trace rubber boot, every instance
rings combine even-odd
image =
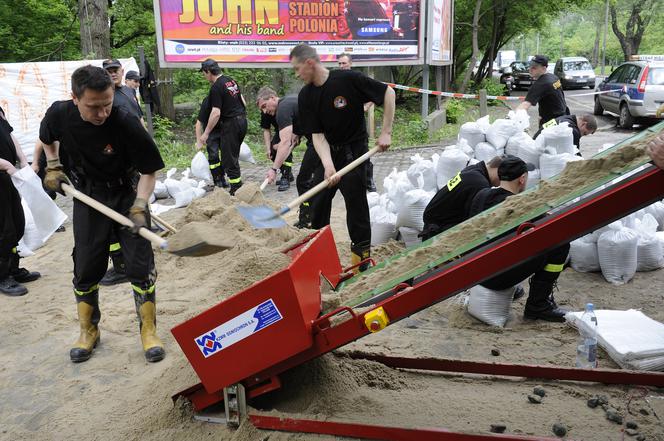
[[[70,360],[75,363],[87,361],[92,355],[94,349],[100,341],[100,332],[98,328],[98,324],[100,319],[100,312],[98,304],[98,289],[92,292],[83,296],[76,295],[78,316],[80,328],[80,334],[78,339],[70,350]]]
[[[370,242],[363,242],[358,244],[351,244],[351,265],[355,266],[364,260],[370,257]],[[363,272],[369,268],[369,262],[366,262],[353,269],[353,273]]]
[[[229,192],[232,197],[238,189],[242,187],[242,183],[241,181],[237,183],[231,183]]]
[[[128,279],[126,275],[126,267],[123,255],[122,250],[119,248],[110,252],[110,257],[112,264],[112,268],[108,269],[101,281],[99,283],[103,286],[110,286],[128,282]]]
[[[214,185],[217,187],[222,188],[228,188],[228,184],[225,178],[224,171],[224,169],[220,166],[210,170],[213,178]]]
[[[165,352],[161,341],[156,334],[156,312],[155,295],[154,291],[150,293],[138,293],[135,288],[134,295],[136,309],[139,320],[139,326],[143,350],[145,357],[148,362],[157,362],[162,360],[165,356]]]
[[[524,311],[524,318],[531,320],[537,320],[537,319],[554,322],[565,322],[564,316],[568,311],[558,307],[553,297],[553,290],[555,285],[555,281],[541,281],[530,278],[530,288]]]
[[[309,202],[305,202],[300,205],[299,210],[299,218],[298,222],[294,226],[300,229],[311,228],[311,208]]]
[[[282,173],[281,178],[278,184],[278,189],[276,189],[280,192],[287,191],[290,187],[290,182],[292,182],[293,178],[291,171],[291,167],[282,167]]]
[[[15,247],[10,258],[10,264],[9,273],[12,278],[19,284],[27,283],[39,279],[42,275],[38,272],[31,272],[24,268],[19,268],[19,256]]]

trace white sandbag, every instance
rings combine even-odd
[[[639,235],[637,247],[637,271],[652,271],[664,267],[664,253],[662,249],[662,243],[656,235],[658,224],[654,217],[650,214],[645,214],[641,220],[636,219],[635,224],[635,229]]]
[[[416,244],[421,243],[421,239],[422,238],[418,237],[421,232],[422,231],[411,227],[407,227],[403,226],[398,228],[399,234],[406,247],[409,247]]]
[[[437,167],[440,156],[438,153],[433,153],[431,159],[431,160],[433,164],[434,173],[436,169],[437,171]]]
[[[177,193],[173,196],[175,200],[174,208],[187,207],[194,199],[195,194],[194,192],[194,188],[189,187]]]
[[[491,125],[490,118],[489,120],[489,115],[480,118],[475,121],[477,125],[482,131],[485,134]]]
[[[178,193],[188,190],[192,188],[189,184],[172,178],[168,178],[164,180],[164,185],[165,185],[170,196],[174,198]]]
[[[460,150],[456,148],[448,148],[441,153],[436,170],[437,188],[443,188],[447,183],[447,182],[464,168],[465,168],[470,158]]]
[[[462,151],[463,152],[470,158],[473,156],[474,152],[473,148],[469,145],[467,141],[463,139],[459,140],[458,140],[457,144],[454,147]]]
[[[528,174],[528,180],[526,185],[526,189],[529,189],[536,186],[540,183],[541,177],[541,173],[540,169],[534,169],[536,170],[529,171]]]
[[[150,205],[150,209],[151,213],[158,215],[158,216],[176,207],[172,205],[165,205],[157,203],[155,203]]]
[[[498,119],[490,126],[486,133],[486,140],[492,144],[495,148],[504,148],[510,138],[521,131],[515,121],[504,119]]]
[[[162,199],[167,198],[169,197],[169,193],[167,188],[165,184],[158,180],[155,183],[155,185],[154,192],[153,192],[156,199]]]
[[[607,281],[615,285],[621,285],[626,283],[633,278],[637,267],[637,254],[638,234],[633,230],[623,227],[619,229],[612,228],[600,236],[598,242],[598,251],[601,270],[604,277]]]
[[[379,205],[383,207],[385,210],[396,215],[398,210],[397,209],[396,205],[389,199],[389,195],[385,193],[380,195],[379,201]]]
[[[212,177],[207,157],[202,153],[204,152],[199,151],[193,156],[191,163],[191,172],[194,177],[208,181],[212,181]]]
[[[491,290],[480,285],[477,285],[470,289],[470,293],[467,308],[469,314],[474,317],[483,322],[493,326],[503,327],[509,318],[512,300],[514,293],[514,287],[499,291]]]
[[[416,189],[407,192],[404,196],[402,205],[400,206],[396,223],[397,227],[405,226],[417,229],[421,231],[424,227],[423,218],[423,213],[427,205],[433,196],[433,194],[420,189]]]
[[[475,147],[474,154],[475,158],[481,161],[487,162],[491,160],[498,155],[496,148],[491,144],[487,142],[479,142]]]
[[[528,114],[525,109],[517,109],[516,111],[512,111],[512,110],[508,112],[508,119],[514,122],[517,128],[521,131],[528,129],[530,125],[530,119]]]
[[[475,122],[465,122],[460,128],[458,136],[459,141],[463,139],[467,142],[470,147],[474,149],[478,143],[484,142],[486,140],[484,130]]]
[[[397,212],[400,210],[404,202],[404,197],[406,193],[414,189],[414,188],[407,176],[406,171],[397,173],[388,191],[389,200],[393,202],[396,208]]]
[[[664,231],[664,203],[660,201],[652,204],[644,209],[646,213],[650,213],[658,222],[658,231]]]
[[[571,128],[568,123],[565,123],[549,127],[543,129],[537,139],[538,143],[539,144],[556,150],[556,154],[563,154],[565,153],[573,155],[576,153],[573,142],[573,133]]]
[[[596,242],[592,234],[589,234],[571,242],[570,245],[570,264],[573,269],[579,272],[595,272],[600,271],[600,267],[597,243]]]
[[[193,188],[197,188],[198,186],[198,181],[194,179],[190,178],[191,173],[190,168],[186,168],[182,173],[182,177],[180,181],[187,184],[191,187]]]
[[[155,197],[154,193],[151,193],[149,197],[148,201],[150,204],[156,202],[156,195]]]
[[[371,245],[378,245],[386,242],[392,239],[396,238],[397,231],[396,226],[396,215],[387,211],[384,207],[379,204],[370,209]]]
[[[468,162],[467,166],[474,165],[480,162],[479,161],[479,160],[475,158],[470,158]]]
[[[545,180],[553,177],[561,173],[564,169],[568,162],[578,161],[583,159],[577,156],[568,153],[560,154],[555,154],[543,153],[540,157],[540,161],[541,179]]]
[[[539,149],[535,143],[520,143],[517,156],[527,163],[533,164],[536,168],[540,168],[540,157],[543,151]]]
[[[254,164],[256,163],[255,159],[253,157],[251,150],[248,145],[244,142],[243,141],[240,148],[239,159],[241,161],[246,162]]]
[[[370,192],[368,193],[367,194],[367,201],[370,209],[371,208],[375,206],[380,204],[380,194],[376,192]]]
[[[421,188],[427,191],[437,191],[436,173],[432,161],[424,159],[418,153],[410,158],[414,162],[407,170],[406,174],[414,188]]]
[[[37,248],[41,245],[41,241],[40,236],[30,209],[24,199],[22,199],[21,204],[23,209],[25,222],[24,233],[17,246],[17,251],[20,257],[28,257],[35,254],[34,253],[31,247],[34,246]]]
[[[64,222],[68,218],[65,214],[46,193],[43,189],[42,183],[40,179],[35,173],[29,165],[21,169],[16,171],[11,177],[12,182],[31,213],[34,223],[34,229],[30,233],[30,237],[24,241],[27,247],[32,251],[34,251],[43,245],[51,236]]]
[[[504,153],[515,156],[519,156],[519,148],[523,145],[527,145],[535,149],[536,145],[535,141],[526,133],[521,131],[514,135],[509,138],[506,144],[504,149]]]

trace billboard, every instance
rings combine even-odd
[[[427,64],[434,65],[452,65],[452,59],[453,18],[453,0],[429,0],[430,9],[428,22],[427,57]]]
[[[292,47],[303,42],[316,47],[322,61],[335,61],[338,54],[344,52],[352,54],[355,65],[423,64],[424,0],[153,0],[154,4],[160,64],[167,67],[199,66],[202,60],[212,58],[228,66],[280,67],[289,62],[288,56]]]

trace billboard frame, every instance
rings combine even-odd
[[[353,61],[353,66],[358,67],[385,66],[416,65],[423,65],[427,56],[425,53],[426,47],[425,40],[427,33],[425,17],[425,12],[430,0],[420,0],[419,34],[418,47],[418,54],[417,58],[405,60],[393,60],[389,59],[372,61],[355,59]],[[160,68],[200,68],[200,62],[193,63],[189,62],[176,63],[174,62],[165,62],[164,44],[161,20],[160,0],[153,0],[153,8],[155,19],[155,29],[157,41],[158,60]],[[286,62],[278,63],[274,62],[237,63],[218,61],[219,65],[226,68],[290,68],[290,64]],[[321,62],[326,66],[336,66],[336,62]]]
[[[429,13],[427,20],[426,35],[426,46],[425,61],[427,65],[434,66],[450,66],[454,64],[454,53],[453,49],[454,39],[454,23],[455,1],[451,0],[450,27],[450,61],[441,61],[431,60],[431,52],[433,41],[430,31],[433,29],[433,14]],[[436,0],[427,0],[427,10],[432,12],[433,2]]]

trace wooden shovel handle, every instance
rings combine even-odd
[[[328,187],[329,183],[329,179],[326,179],[321,182],[291,202],[287,206],[290,211],[297,207],[302,203],[305,202],[317,194],[324,189]],[[367,152],[336,172],[336,173],[330,177],[342,177],[370,158],[372,156],[379,151],[380,147],[374,147]]]
[[[265,189],[267,186],[269,182],[270,181],[266,178],[262,183],[260,187],[261,192],[262,191],[265,190]]]
[[[63,183],[61,186],[64,192],[69,196],[74,198],[96,210],[122,225],[132,228],[136,225],[128,218],[106,206],[87,195],[79,191],[67,184]],[[167,241],[146,228],[141,227],[138,232],[138,234],[159,248],[164,249],[167,247]]]

